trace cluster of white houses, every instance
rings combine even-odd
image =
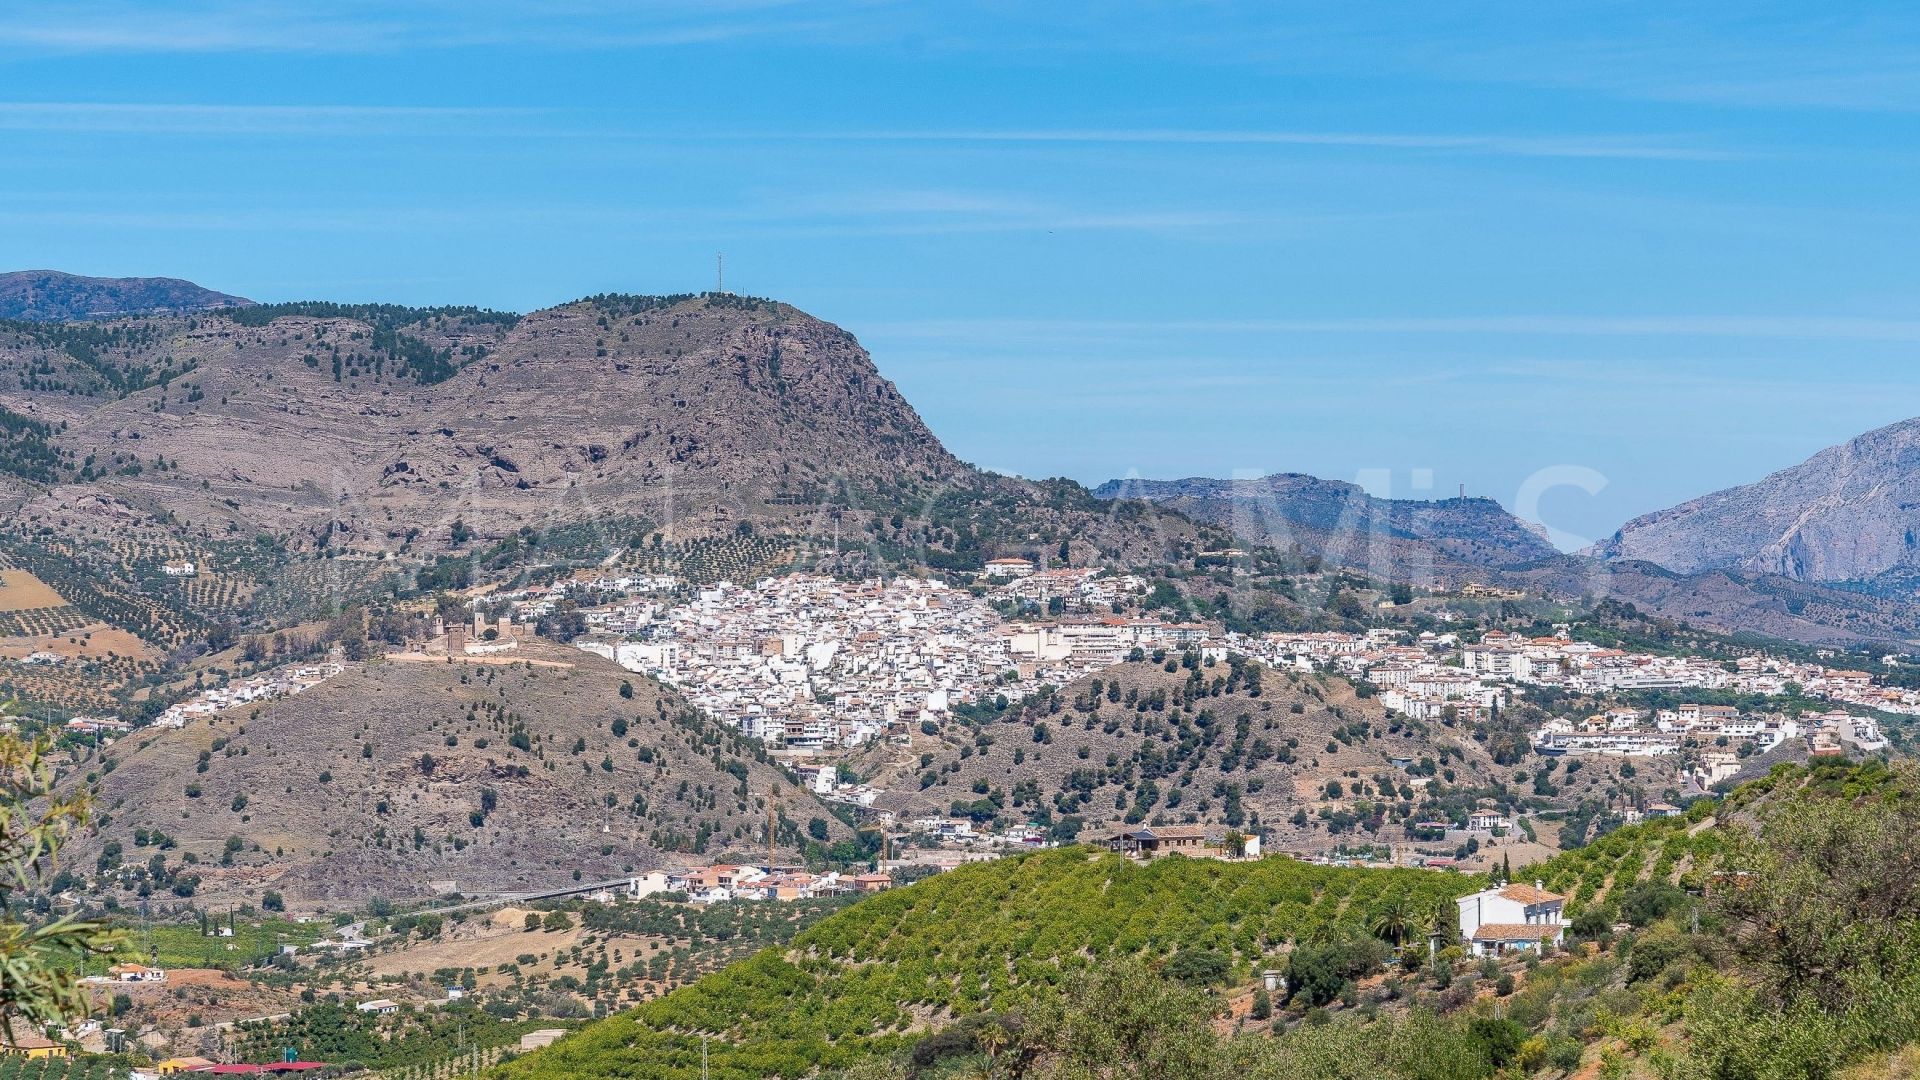
[[[1003,696],[1016,702],[1044,685],[1060,685],[1126,658],[1134,649],[1187,648],[1207,641],[1207,627],[1114,616],[1065,616],[1051,621],[1006,624],[987,602],[938,581],[910,578],[851,583],[816,575],[793,574],[766,579],[748,588],[720,582],[679,605],[651,605],[631,615],[632,630],[615,629],[625,623],[603,622],[609,632],[590,634],[575,645],[674,685],[705,711],[774,746],[803,753],[854,747],[878,738],[905,735],[922,723],[942,723],[956,706]]]
[[[153,727],[179,728],[195,717],[212,715],[245,704],[272,700],[298,694],[340,673],[344,669],[340,663],[331,661],[314,664],[290,665],[222,686],[204,690],[185,701],[170,706],[154,720]]]
[[[1663,656],[1606,648],[1571,638],[1564,632],[1550,637],[1529,637],[1493,631],[1461,650],[1462,665],[1468,672],[1587,693],[1657,689],[1704,689],[1756,695],[1782,695],[1793,685],[1809,696],[1898,713],[1920,714],[1920,691],[1882,685],[1869,673],[1763,655],[1747,655],[1730,662],[1692,656]]]
[[[797,751],[820,751],[853,746],[945,718],[954,706],[1002,695],[1016,701],[1045,683],[1064,684],[1085,671],[1071,660],[1020,662],[993,608],[968,593],[935,581],[909,578],[851,583],[820,576],[795,574],[766,579],[749,588],[722,583],[700,590],[690,602],[663,609],[627,641],[597,634],[576,644],[678,687],[707,712],[771,744]]]
[[[834,871],[816,874],[799,867],[767,867],[739,864],[716,864],[711,866],[669,871],[657,871],[632,879],[626,895],[635,898],[667,892],[679,892],[691,903],[703,904],[752,900],[789,901],[886,890],[894,885],[892,876],[883,872],[845,873]],[[594,898],[612,901],[613,894]]]
[[[1044,605],[1058,599],[1064,604],[1088,609],[1107,608],[1148,591],[1145,580],[1137,575],[1109,572],[1100,568],[1060,568],[1037,570],[1024,559],[1003,559],[990,562],[985,571],[987,578],[1001,582],[989,593],[989,597]]]
[[[1115,664],[1127,659],[1136,649],[1145,653],[1199,649],[1217,659],[1223,659],[1228,651],[1205,624],[1191,623],[1170,624],[1156,618],[1109,616],[1068,616],[1045,622],[1016,622],[1008,625],[1004,631],[1010,655],[1022,662],[1092,669]]]
[[[1866,674],[1752,655],[1729,663],[1631,653],[1574,640],[1564,626],[1554,636],[1531,638],[1491,631],[1478,643],[1462,645],[1456,635],[1424,632],[1409,643],[1393,632],[1271,634],[1255,639],[1229,638],[1229,646],[1275,665],[1331,670],[1374,683],[1384,706],[1418,720],[1450,715],[1477,721],[1509,703],[1513,688],[1537,684],[1597,695],[1635,690],[1696,688],[1764,695],[1785,693],[1790,682],[1810,696],[1901,712],[1920,711],[1920,693],[1879,686]],[[1543,753],[1663,757],[1703,743],[1727,749],[1708,752],[1702,783],[1710,784],[1736,771],[1741,748],[1760,753],[1793,739],[1806,739],[1816,751],[1852,746],[1871,752],[1887,743],[1874,719],[1837,710],[1811,717],[1756,717],[1727,706],[1684,704],[1670,711],[1615,709],[1583,721],[1556,719],[1535,732],[1535,744]]]
[[[1679,753],[1685,746],[1714,746],[1702,754],[1705,775],[1702,783],[1710,785],[1738,772],[1742,748],[1748,754],[1763,753],[1794,739],[1806,739],[1815,751],[1851,746],[1870,752],[1887,746],[1886,738],[1873,718],[1835,710],[1812,716],[1748,715],[1731,706],[1686,703],[1669,710],[1612,709],[1578,722],[1554,717],[1534,733],[1534,747],[1545,755],[1591,754],[1615,756],[1663,756]]]
[[[1408,643],[1397,630],[1378,629],[1356,634],[1335,632],[1273,633],[1257,637],[1231,636],[1228,646],[1272,666],[1307,671],[1327,669],[1354,678],[1364,678],[1379,688],[1382,705],[1414,719],[1429,720],[1450,714],[1469,721],[1484,719],[1507,701],[1508,691],[1500,679],[1469,671],[1451,662],[1461,645],[1457,635],[1423,632]]]

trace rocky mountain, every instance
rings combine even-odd
[[[1920,420],[1909,420],[1869,432],[1752,484],[1721,491],[1633,520],[1595,548],[1598,555],[1611,560],[1643,560],[1680,573],[1728,571],[1752,575],[1776,575],[1796,581],[1847,584],[1888,596],[1920,596]]]
[[[1845,582],[1803,578],[1764,562],[1667,566],[1639,551],[1610,549],[1598,555],[1558,553],[1536,530],[1489,499],[1396,500],[1373,498],[1354,485],[1296,474],[1278,474],[1257,479],[1113,480],[1095,489],[1096,498],[1137,498],[1227,531],[1239,542],[1299,550],[1339,566],[1363,571],[1378,579],[1444,587],[1472,581],[1568,599],[1614,598],[1667,618],[1734,632],[1749,632],[1803,641],[1843,645],[1920,639],[1920,608],[1893,587],[1868,593]],[[1906,570],[1883,572],[1876,585],[1897,583]]]
[[[252,305],[251,300],[210,290],[183,279],[156,277],[107,278],[83,276],[49,270],[0,273],[0,319],[40,322],[58,322],[119,317],[159,312],[188,312]]]
[[[1299,545],[1338,565],[1366,569],[1383,578],[1419,581],[1456,576],[1461,568],[1510,568],[1554,557],[1557,553],[1539,529],[1513,516],[1492,499],[1396,500],[1373,497],[1356,485],[1293,473],[1279,473],[1255,479],[1111,480],[1095,489],[1096,498],[1140,498],[1178,511],[1194,519],[1228,528],[1241,540],[1287,549]]]
[[[61,461],[53,476],[13,474],[15,514],[70,530],[117,530],[153,520],[206,541],[267,535],[280,550],[379,558],[450,550],[581,525],[599,530],[602,555],[636,535],[721,536],[761,527],[900,558],[950,558],[976,565],[1011,543],[1072,541],[1156,550],[1167,531],[1192,533],[1184,522],[1120,514],[1068,482],[1032,483],[980,472],[950,455],[848,332],[782,304],[724,294],[674,297],[598,297],[519,317],[465,308],[419,309],[321,304],[259,306],[205,315],[0,330],[0,405],[29,425]]]
[[[416,900],[454,889],[469,894],[535,891],[581,879],[597,881],[675,861],[764,851],[768,800],[778,790],[776,838],[790,854],[814,817],[828,822],[835,840],[852,833],[748,739],[691,708],[673,692],[577,650],[530,644],[505,665],[389,661],[354,665],[306,693],[122,740],[90,765],[99,782],[103,828],[73,844],[75,873],[89,870],[164,894],[188,878],[200,897],[258,900],[266,889],[280,891],[290,904],[352,905],[374,895]]]
[[[447,587],[561,562],[669,568],[705,581],[806,564],[853,574],[891,565],[967,569],[1004,554],[1086,565],[1163,565],[1241,542],[1398,581],[1445,585],[1480,579],[1572,597],[1616,596],[1671,617],[1815,640],[1911,639],[1920,623],[1915,607],[1753,561],[1672,577],[1625,532],[1607,561],[1564,556],[1489,499],[1377,500],[1351,485],[1286,474],[1250,481],[1112,481],[1094,494],[1068,480],[1030,481],[982,472],[949,454],[850,333],[781,303],[726,294],[664,297],[601,295],[522,316],[472,308],[300,303],[61,323],[0,322],[0,548],[92,617],[171,649],[223,619],[254,628],[397,590]],[[1897,508],[1891,485],[1847,504]],[[186,582],[161,573],[166,562],[193,561],[200,573]],[[1796,553],[1826,534],[1809,521]],[[1877,548],[1896,546],[1891,532],[1866,530]]]
[[[0,368],[18,386],[16,412],[64,422],[60,446],[90,449],[107,476],[91,478],[90,491],[127,505],[158,505],[199,529],[261,531],[361,551],[395,550],[423,533],[432,545],[460,518],[483,539],[607,514],[703,528],[766,515],[768,506],[805,512],[837,485],[870,492],[884,485],[951,483],[970,472],[940,445],[848,333],[781,305],[717,297],[669,302],[602,298],[515,318],[460,309],[423,313],[299,306],[294,314],[260,307],[225,316],[112,323],[86,359],[51,335],[19,334]],[[80,494],[71,485],[47,492],[40,510]]]

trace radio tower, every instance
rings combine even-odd
[[[724,294],[726,291],[724,285],[724,252],[716,254],[716,294]]]

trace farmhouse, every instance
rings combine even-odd
[[[1206,830],[1199,826],[1164,826],[1142,828],[1118,834],[1109,840],[1109,847],[1119,853],[1149,859],[1177,852],[1190,855],[1199,855],[1204,844]]]
[[[1259,837],[1217,827],[1193,825],[1145,827],[1116,834],[1105,841],[1112,852],[1146,860],[1174,853],[1195,857],[1222,859],[1258,859],[1261,851]]]
[[[166,981],[166,972],[160,968],[131,963],[114,965],[110,970],[110,975],[116,980],[123,982],[157,983]]]
[[[1517,950],[1541,949],[1545,944],[1559,945],[1563,939],[1565,928],[1563,917],[1564,897],[1546,891],[1540,881],[1533,885],[1509,884],[1460,898],[1457,902],[1461,939],[1470,943],[1474,956],[1496,955]]]

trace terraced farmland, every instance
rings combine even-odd
[[[1017,1007],[1104,959],[1138,957],[1158,960],[1191,949],[1221,955],[1241,977],[1268,964],[1289,942],[1330,940],[1367,930],[1376,917],[1393,910],[1419,923],[1437,913],[1450,920],[1453,898],[1473,890],[1481,878],[1450,873],[1320,867],[1278,857],[1244,864],[1172,857],[1145,866],[1074,846],[969,866],[864,900],[799,934],[788,949],[769,949],[496,1071],[497,1076],[530,1080],[588,1075],[690,1080],[702,1071],[700,1032],[712,1033],[710,1075],[719,1078],[798,1076],[904,1046],[918,1032],[960,1016]]]
[[[750,583],[792,565],[798,554],[790,537],[732,536],[666,543],[660,546],[635,549],[627,563],[647,572],[675,574],[695,584],[709,584],[719,581]]]
[[[1724,848],[1724,839],[1711,828],[1699,828],[1699,823],[1685,818],[1671,818],[1623,827],[1580,849],[1562,854],[1525,871],[1516,871],[1517,876],[1540,878],[1549,890],[1568,896],[1567,913],[1569,918],[1605,899],[1610,893],[1639,881],[1691,882]]]

